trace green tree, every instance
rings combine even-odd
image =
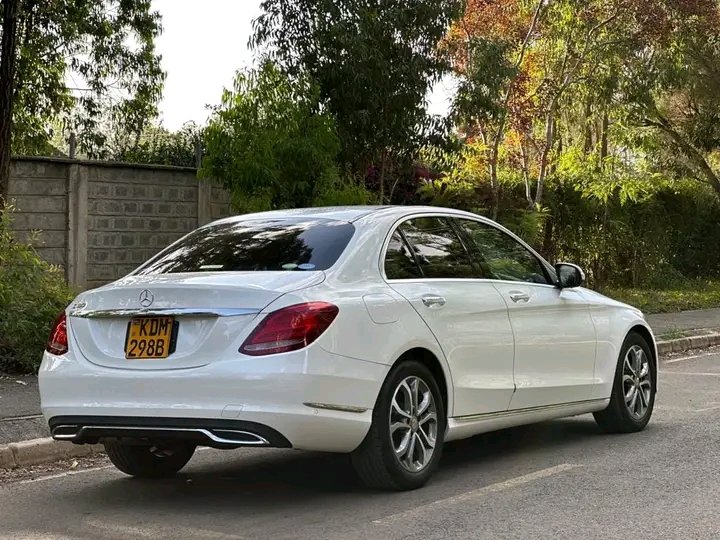
[[[191,167],[197,166],[197,154],[202,137],[202,130],[195,124],[191,122],[183,125],[181,129],[173,132],[161,126],[155,125],[146,126],[139,138],[126,136],[115,142],[108,150],[107,159],[126,162]]]
[[[664,0],[652,3],[653,17],[649,21],[647,16],[648,2],[639,1],[626,32],[635,36],[632,48],[625,52],[616,98],[618,107],[623,113],[621,120],[640,129],[650,130],[661,137],[661,145],[643,138],[642,130],[634,140],[640,151],[648,154],[662,167],[673,167],[690,177],[710,186],[720,197],[720,63],[720,41],[717,34],[720,29],[720,6],[714,0],[678,1]]]
[[[216,107],[204,134],[205,154],[199,174],[201,178],[216,179],[231,191],[233,205],[239,212],[255,211],[279,208],[309,206],[319,199],[329,205],[328,192],[332,192],[344,202],[366,202],[364,191],[349,186],[347,191],[340,182],[336,162],[340,146],[331,115],[319,111],[317,89],[305,76],[290,78],[269,61],[264,61],[258,70],[237,72],[233,89],[223,92],[221,105]]]
[[[50,127],[53,121],[63,117],[78,134],[79,145],[88,151],[103,145],[105,136],[98,129],[103,114],[110,117],[116,129],[139,134],[150,118],[156,115],[156,104],[161,95],[164,74],[161,69],[159,56],[155,54],[154,41],[161,31],[159,13],[151,11],[151,0],[104,0],[100,2],[89,0],[2,0],[2,49],[0,53],[0,201],[6,198],[10,152],[34,153],[45,148],[51,136]]]
[[[254,22],[255,32],[250,44],[265,49],[291,77],[306,72],[318,85],[321,103],[335,118],[342,147],[341,162],[349,165],[355,173],[363,176],[371,165],[378,168],[380,200],[386,200],[386,174],[393,160],[413,160],[424,141],[429,123],[424,104],[428,90],[446,69],[446,63],[438,53],[437,45],[461,6],[460,0],[319,0],[264,0],[261,5],[264,13]]]

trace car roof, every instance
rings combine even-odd
[[[374,206],[369,205],[365,206],[334,206],[302,208],[286,209],[244,214],[233,216],[216,221],[215,223],[224,223],[238,221],[258,219],[304,218],[314,218],[345,221],[352,222],[365,216],[377,211],[389,207],[380,205]]]
[[[232,216],[213,222],[217,223],[225,223],[239,221],[261,219],[306,218],[324,219],[351,222],[376,214],[397,216],[409,215],[419,213],[449,213],[476,217],[480,217],[463,211],[443,207],[427,206],[376,205],[369,205],[359,206],[334,206],[288,209],[277,210]]]

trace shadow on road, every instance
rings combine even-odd
[[[398,494],[372,492],[361,485],[352,471],[349,456],[343,455],[281,450],[271,450],[249,455],[237,450],[237,457],[199,464],[171,479],[147,481],[123,477],[87,487],[76,494],[77,498],[103,502],[103,506],[129,510],[161,512],[214,513],[224,514],[235,511],[246,517],[255,511],[262,513],[282,511],[284,507],[317,506],[341,497],[346,502],[374,497],[380,506]],[[495,463],[527,454],[527,459],[532,461],[534,452],[562,451],[568,447],[582,445],[602,436],[592,419],[567,419],[495,432],[448,444],[434,482],[446,484],[473,474],[481,474],[490,466],[497,470]]]

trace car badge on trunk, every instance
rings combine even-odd
[[[153,304],[154,296],[149,290],[145,289],[140,293],[139,300],[141,306],[146,308]]]

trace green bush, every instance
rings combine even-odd
[[[42,356],[42,352],[52,325],[57,316],[68,304],[72,299],[73,293],[66,284],[61,269],[42,260],[29,243],[18,241],[11,229],[12,209],[7,208],[0,216],[0,371],[34,372],[38,369]],[[30,243],[36,243],[39,237],[36,233]]]
[[[691,280],[676,288],[654,289],[608,288],[600,288],[602,293],[612,298],[632,305],[647,313],[663,313],[712,308],[720,307],[720,282],[716,282],[700,280]]]

